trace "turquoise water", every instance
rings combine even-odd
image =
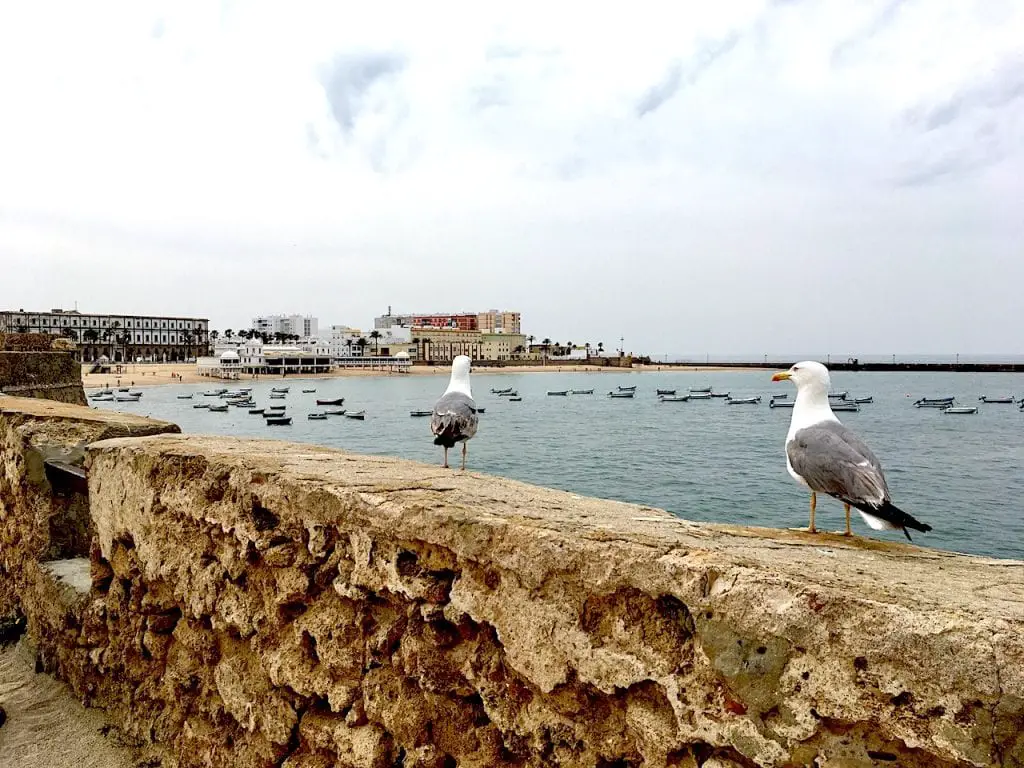
[[[469,468],[581,494],[652,505],[692,520],[784,527],[806,525],[808,496],[785,472],[784,441],[792,411],[767,407],[770,393],[795,393],[790,382],[771,383],[768,372],[729,372],[473,374],[473,390],[479,406],[486,407],[477,436],[469,443]],[[978,404],[978,396],[1024,395],[1024,374],[844,373],[833,373],[833,388],[876,398],[857,413],[839,413],[840,419],[860,434],[883,462],[895,504],[935,527],[930,534],[913,534],[916,544],[1014,559],[1024,557],[1024,414],[1014,405]],[[447,384],[445,377],[402,376],[308,380],[288,379],[288,400],[269,401],[266,394],[281,381],[253,383],[258,405],[286,404],[294,420],[291,427],[267,427],[262,418],[235,407],[222,414],[192,408],[193,403],[217,401],[197,394],[216,384],[145,388],[140,402],[96,404],[172,421],[188,432],[283,439],[327,445],[360,453],[390,455],[439,464],[442,450],[433,446],[427,418],[410,418],[410,409],[430,409]],[[761,406],[727,405],[721,400],[660,403],[654,390],[704,385],[739,396],[763,395]],[[345,397],[345,409],[367,411],[364,422],[337,417],[324,421],[307,421],[317,398]],[[955,395],[961,403],[981,406],[978,415],[955,416],[911,406],[917,397]],[[841,530],[844,512],[839,501],[819,499],[819,526]],[[594,387],[595,396],[550,397],[545,391]],[[516,387],[524,401],[515,404],[490,393],[491,388]],[[606,393],[620,385],[637,385],[634,400],[608,398]],[[884,538],[902,538],[901,534],[872,532],[854,515],[854,532]],[[177,400],[177,394],[196,392],[195,400]],[[317,389],[316,394],[301,394],[302,387]]]

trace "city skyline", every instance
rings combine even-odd
[[[722,355],[774,349],[855,354],[986,354],[1017,351],[1018,287],[1024,279],[1023,148],[1017,138],[1024,127],[1024,7],[999,0],[978,4],[884,0],[852,4],[744,0],[713,7],[644,2],[627,14],[587,9],[585,26],[574,4],[554,9],[526,4],[510,19],[489,8],[442,18],[419,6],[343,8],[324,2],[280,12],[253,5],[15,4],[0,9],[0,71],[19,73],[0,81],[8,116],[0,130],[0,271],[0,306],[38,311],[77,304],[85,311],[209,317],[211,328],[241,328],[262,307],[291,307],[319,317],[357,317],[364,326],[388,304],[405,309],[516,307],[530,332],[554,339],[588,339],[657,356],[699,349]]]

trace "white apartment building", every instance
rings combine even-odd
[[[44,333],[69,338],[77,344],[76,356],[84,362],[93,362],[104,356],[113,362],[175,362],[190,359],[206,351],[209,343],[209,320],[204,318],[83,313],[76,310],[53,309],[48,312],[34,312],[22,310],[0,311],[0,332],[15,333],[19,332]]]
[[[296,335],[302,338],[309,338],[318,336],[319,332],[318,318],[308,315],[267,315],[253,318],[251,327],[257,331],[268,334],[273,337],[277,333],[282,333],[288,335]]]

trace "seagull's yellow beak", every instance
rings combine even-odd
[[[774,382],[782,381],[791,379],[792,375],[789,371],[777,372],[779,373],[774,374],[771,380]]]

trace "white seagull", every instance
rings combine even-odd
[[[888,488],[880,463],[868,447],[837,419],[829,404],[830,379],[828,369],[818,362],[807,361],[794,364],[788,371],[775,374],[771,381],[792,380],[798,389],[786,443],[787,468],[792,477],[811,490],[809,533],[815,533],[816,492],[823,492],[844,502],[846,518],[845,536],[853,535],[850,528],[850,507],[856,508],[868,526],[876,530],[902,530],[909,540],[908,527],[925,533],[933,528],[892,505]]]
[[[434,444],[444,446],[444,456],[443,467],[448,468],[448,450],[458,442],[462,442],[462,470],[465,470],[467,448],[465,443],[476,434],[478,423],[477,409],[472,396],[470,381],[470,357],[461,354],[453,360],[452,371],[448,387],[434,407],[431,420],[431,430],[435,437]]]

